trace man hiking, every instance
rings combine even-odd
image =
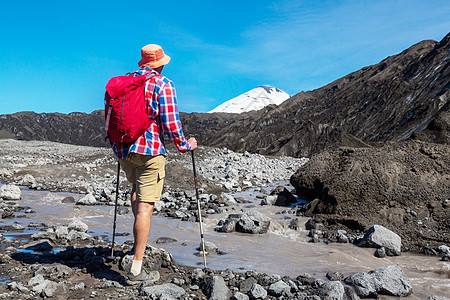
[[[132,76],[146,75],[148,79],[145,83],[145,98],[146,104],[149,109],[149,117],[152,121],[146,132],[133,142],[127,143],[111,143],[114,152],[119,160],[128,180],[132,184],[131,205],[135,220],[133,228],[134,240],[134,256],[131,268],[127,275],[127,284],[136,284],[146,280],[157,281],[160,276],[158,271],[147,272],[142,267],[143,257],[150,231],[151,219],[155,202],[159,201],[162,192],[165,173],[165,163],[167,152],[164,145],[164,131],[180,152],[192,151],[198,146],[195,138],[186,139],[183,133],[179,116],[175,88],[171,80],[164,76],[160,75],[165,65],[169,63],[171,58],[165,54],[161,46],[154,44],[148,44],[141,49],[141,59],[138,63],[140,69],[134,72]]]

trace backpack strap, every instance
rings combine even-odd
[[[154,73],[150,73],[146,75],[146,80],[147,80],[153,77],[159,75]]]

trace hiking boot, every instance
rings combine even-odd
[[[135,275],[130,272],[128,272],[126,282],[130,285],[135,285],[143,282],[144,281],[148,281],[155,282],[159,280],[160,279],[160,275],[158,271],[152,271],[148,272],[143,269],[142,270],[138,275]]]

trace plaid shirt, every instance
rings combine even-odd
[[[146,75],[151,72],[157,75],[146,81],[145,92],[145,99],[150,109],[149,117],[155,121],[150,126],[145,133],[134,142],[130,143],[111,143],[114,152],[119,159],[125,159],[129,153],[135,153],[154,156],[161,155],[167,155],[164,145],[164,131],[180,152],[185,152],[191,149],[190,145],[184,137],[179,116],[176,98],[176,92],[173,83],[167,78],[159,74],[154,70],[148,67],[144,67],[133,73],[136,75]]]

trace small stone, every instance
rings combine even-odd
[[[249,297],[246,295],[240,292],[236,292],[231,298],[231,300],[249,300]]]
[[[85,283],[81,282],[81,283],[75,285],[72,289],[75,290],[84,290],[86,288]]]
[[[239,290],[243,293],[248,293],[253,285],[253,284],[257,283],[257,280],[253,277],[249,277],[244,280],[240,282],[239,286]]]
[[[90,240],[92,237],[88,234],[87,233],[74,230],[70,230],[66,237],[67,241],[80,240]]]
[[[268,291],[269,295],[271,295],[277,297],[281,296],[290,292],[291,288],[288,284],[281,280],[278,281],[274,283],[269,286]]]
[[[74,197],[70,196],[68,196],[61,200],[62,203],[76,203],[76,199]]]
[[[88,193],[87,195],[76,202],[77,205],[94,205],[98,202],[97,201],[92,193]]]
[[[6,211],[2,213],[1,217],[2,219],[6,219],[15,218],[15,214],[13,212],[9,211]]]
[[[344,280],[344,276],[341,272],[337,271],[338,272],[331,272],[330,274],[330,272],[326,274],[326,277],[331,281],[340,281]]]
[[[36,181],[34,177],[30,174],[26,174],[19,183],[20,185],[25,186],[30,186],[30,187],[36,184]]]
[[[427,300],[450,300],[450,298],[443,296],[432,295],[428,297],[427,296]]]
[[[203,279],[205,276],[205,274],[202,269],[197,268],[192,271],[192,275],[193,282],[197,283],[198,282],[203,281]]]
[[[116,281],[106,280],[108,281],[106,281],[102,284],[100,288],[102,289],[111,288],[121,288],[122,286],[121,284]]]
[[[59,239],[64,239],[68,235],[69,231],[67,226],[58,226],[55,230],[56,237]]]
[[[172,243],[177,242],[177,240],[173,238],[167,237],[161,237],[157,239],[156,242],[158,244]]]
[[[441,245],[436,249],[440,252],[438,253],[449,253],[450,255],[450,247],[449,247],[445,245]]]
[[[15,224],[15,223],[11,225],[11,230],[14,231],[21,231],[25,229],[25,227],[19,224]]]
[[[382,258],[386,257],[386,251],[384,247],[380,247],[382,248],[377,249],[374,254],[374,256],[379,257],[377,258]]]
[[[117,209],[117,213],[120,215],[123,215],[128,214],[130,210],[129,209],[129,208],[121,206],[122,207],[118,207]]]
[[[214,275],[216,276],[211,276],[206,278],[201,286],[203,292],[208,298],[209,299],[217,299],[215,300],[224,299],[229,299],[231,295],[231,293],[226,284],[222,276]]]
[[[176,299],[178,299],[182,296],[186,294],[186,292],[183,288],[176,285],[172,283],[168,283],[166,284],[150,286],[143,286],[140,290],[140,295],[145,297],[149,297],[152,299],[161,299],[162,296],[170,296]]]
[[[289,228],[294,230],[298,230],[300,229],[299,220],[300,219],[294,218],[296,219],[292,219],[289,224],[288,226]]]
[[[4,185],[0,187],[0,198],[4,199],[5,200],[20,200],[21,198],[21,191],[19,187],[15,185],[11,185],[7,184],[9,185]]]
[[[254,283],[250,289],[250,290],[248,293],[249,296],[253,299],[265,299],[267,296],[267,292],[262,286],[257,283]]]
[[[69,223],[68,228],[69,232],[70,230],[74,230],[80,232],[87,232],[88,228],[88,225],[87,225],[79,219],[76,219]]]
[[[339,281],[331,281],[329,282],[325,282],[318,290],[319,296],[323,299],[344,299],[345,291],[344,285]]]
[[[218,247],[214,244],[210,242],[206,241],[205,242],[205,248],[206,252],[216,253],[218,251]],[[200,251],[203,251],[203,245],[200,241],[200,244],[198,248],[196,248]]]

